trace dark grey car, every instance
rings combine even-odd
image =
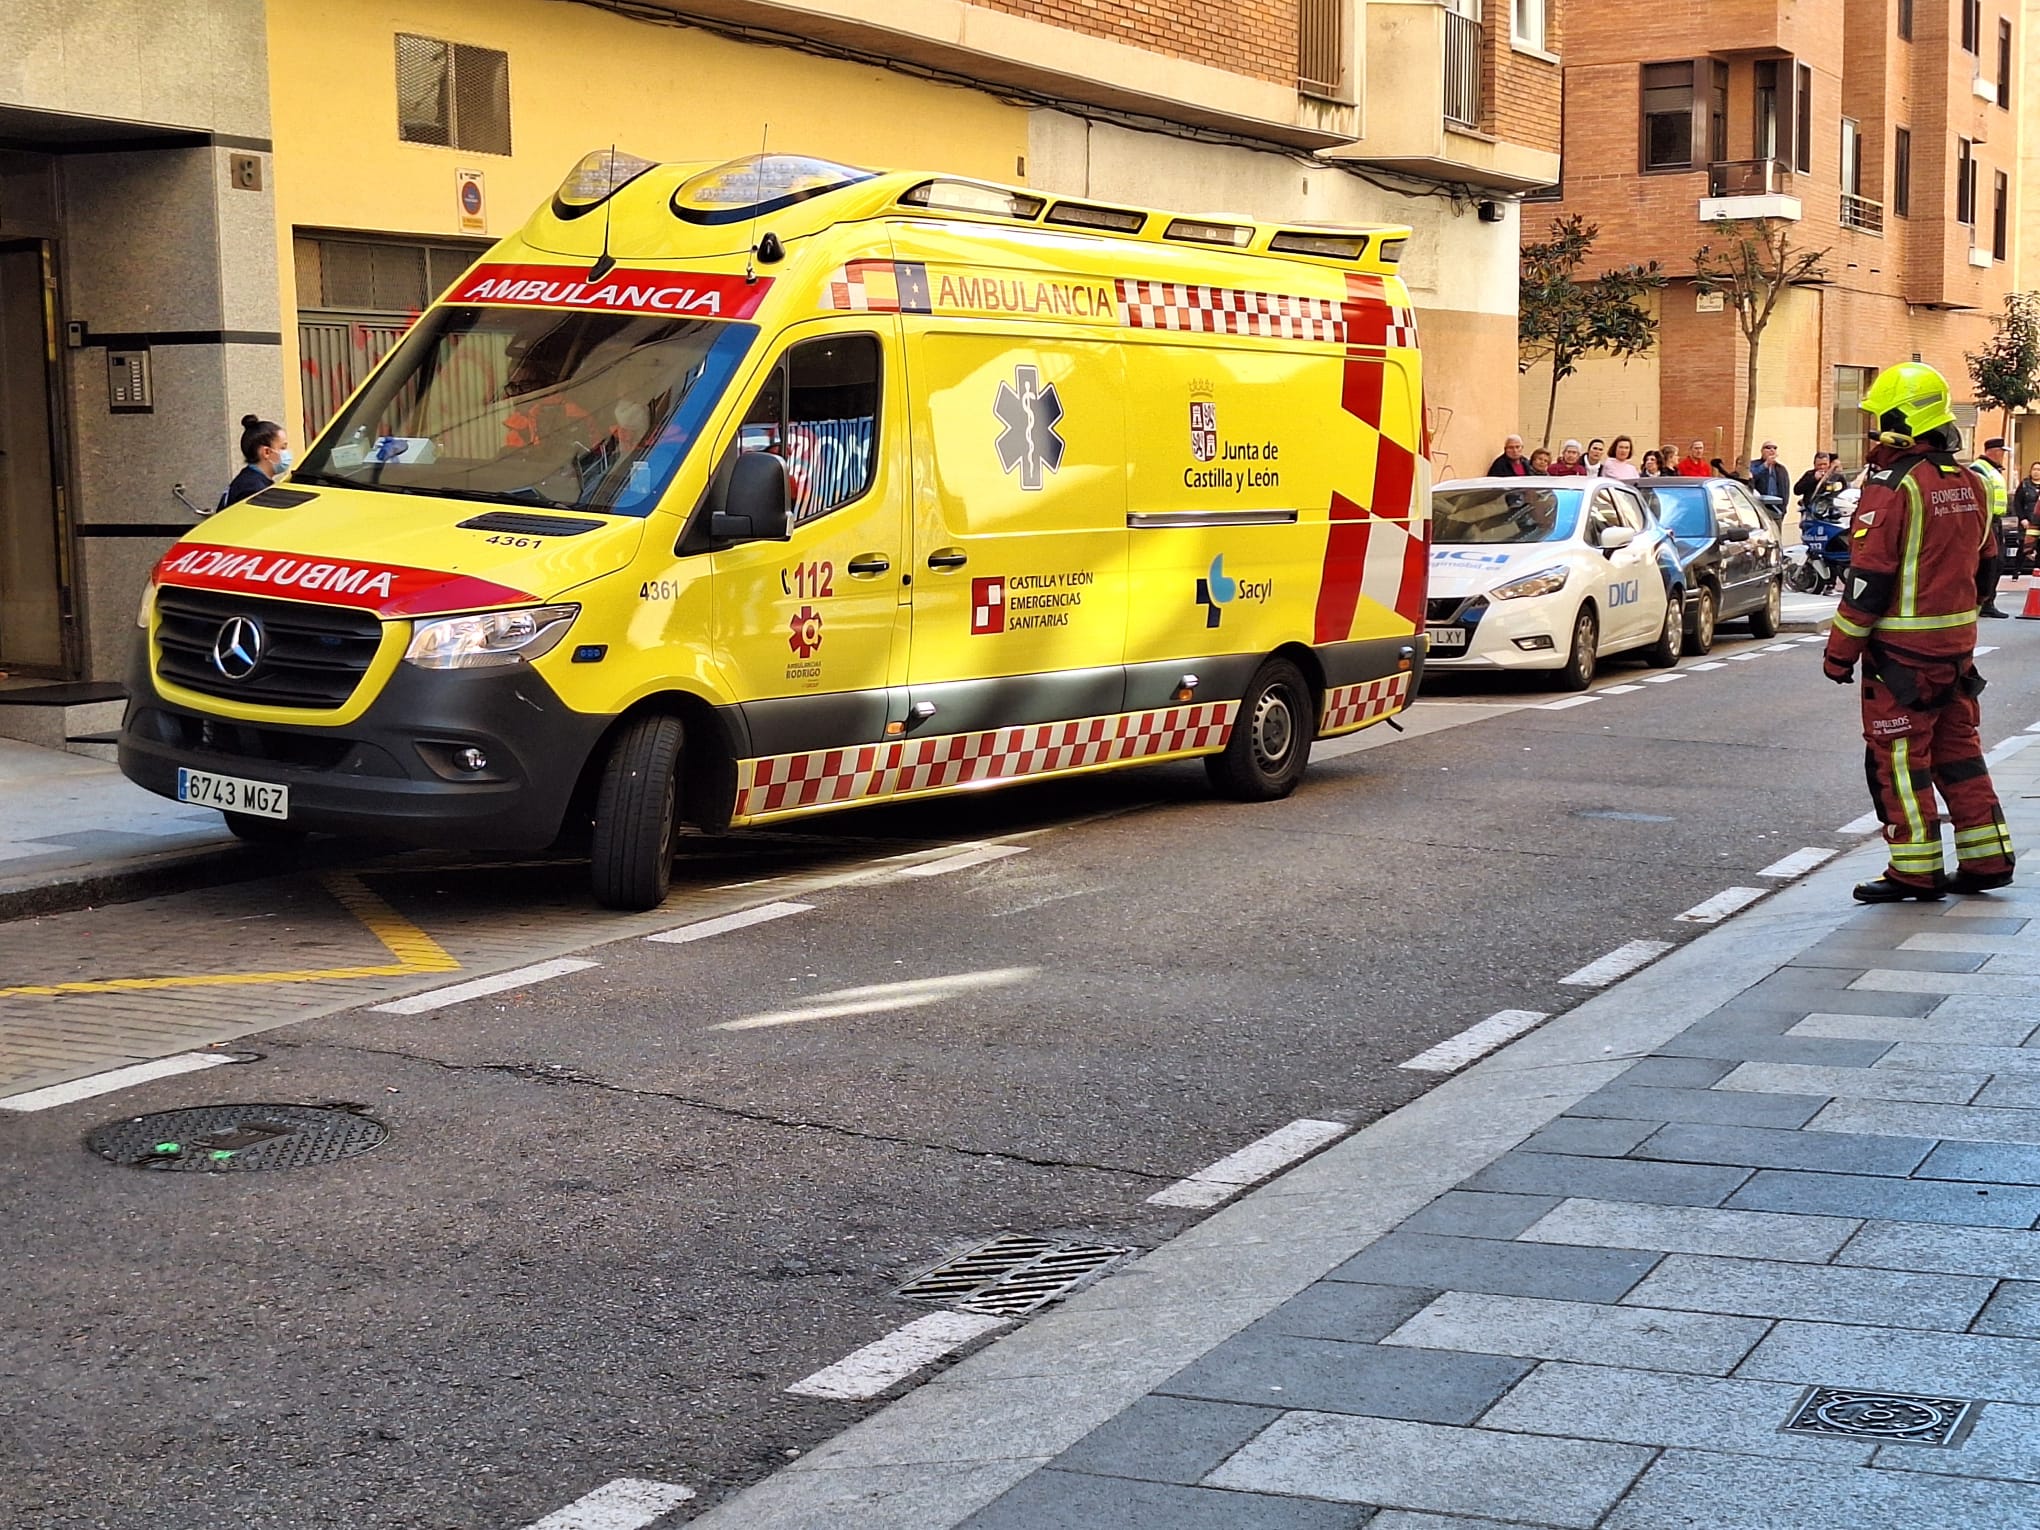
[[[1782,548],[1777,522],[1745,484],[1729,478],[1643,478],[1632,484],[1672,539],[1686,587],[1685,652],[1702,655],[1711,648],[1718,622],[1747,618],[1757,638],[1774,637],[1780,626],[1783,588]]]

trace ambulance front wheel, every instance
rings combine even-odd
[[[678,773],[684,734],[678,718],[649,714],[627,723],[612,739],[604,763],[597,796],[592,845],[592,879],[595,898],[605,907],[637,911],[648,910],[663,902],[669,889],[678,815]]]
[[[1241,801],[1268,801],[1288,796],[1294,789],[1306,768],[1315,725],[1312,692],[1300,670],[1291,661],[1276,659],[1262,666],[1243,698],[1225,750],[1204,760],[1211,787],[1221,795]]]

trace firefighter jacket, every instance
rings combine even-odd
[[[1824,653],[1832,669],[1848,670],[1869,651],[1868,669],[1966,667],[1974,645],[1978,609],[1988,575],[1986,559],[1994,539],[1985,488],[1976,475],[1945,453],[1879,447],[1871,453],[1872,474],[1862,488],[1850,531],[1851,563],[1844,593]]]
[[[1978,458],[1970,466],[1983,482],[1986,490],[1988,513],[1994,521],[2003,519],[2008,507],[2008,487],[2003,472],[1989,458]]]

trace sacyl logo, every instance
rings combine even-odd
[[[1214,558],[1207,575],[1196,580],[1195,602],[1206,609],[1206,628],[1217,628],[1221,625],[1222,608],[1238,599],[1258,604],[1266,602],[1272,594],[1272,580],[1238,580],[1226,574],[1223,568],[1223,553]]]

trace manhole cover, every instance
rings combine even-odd
[[[965,1311],[1004,1317],[1023,1316],[1075,1290],[1133,1251],[1123,1247],[1058,1242],[1021,1235],[1004,1235],[951,1259],[906,1282],[896,1294],[909,1299],[945,1305]]]
[[[1870,1392],[1814,1386],[1802,1397],[1782,1430],[1788,1432],[1945,1447],[1959,1444],[1973,1425],[1980,1406],[1971,1400]]]
[[[372,1150],[388,1138],[388,1128],[353,1109],[270,1103],[253,1103],[196,1107],[127,1118],[97,1128],[85,1138],[88,1149],[113,1163],[152,1169],[210,1172],[286,1169],[330,1162]]]

